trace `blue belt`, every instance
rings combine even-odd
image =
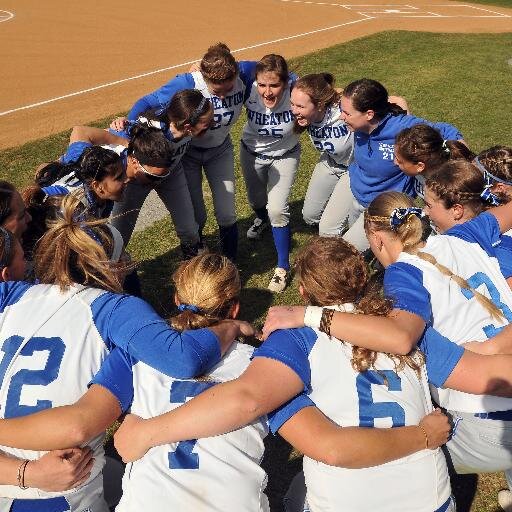
[[[262,160],[272,160],[281,159],[286,157],[290,154],[296,151],[299,147],[299,143],[294,146],[293,148],[278,156],[271,156],[255,152],[248,148],[244,141],[242,139],[241,143],[244,148],[249,154],[258,158]]]
[[[444,503],[437,509],[433,512],[445,512],[448,508],[450,505],[452,501],[452,497],[450,496],[445,503]]]
[[[474,416],[480,418],[484,419],[497,420],[508,421],[512,420],[512,410],[508,410],[506,411],[499,411],[479,413],[475,413]]]
[[[70,512],[70,506],[64,497],[54,497],[56,498],[42,499],[14,499],[11,509],[11,512]]]

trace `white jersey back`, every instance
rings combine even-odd
[[[23,416],[45,409],[73,403],[84,394],[91,379],[98,370],[109,351],[94,324],[90,304],[105,291],[76,285],[62,293],[57,285],[32,285],[17,300],[6,307],[0,315],[0,418],[10,418]],[[88,485],[101,472],[104,462],[102,435],[87,444],[93,449],[95,461],[90,478],[84,486],[64,492],[47,492],[32,488],[23,490],[16,486],[0,485],[0,496],[26,499],[51,497],[72,494],[76,496],[81,493],[88,495]],[[0,446],[0,450],[20,458],[34,460],[46,453]]]
[[[203,77],[199,71],[191,73],[195,84],[194,88],[201,92],[204,96],[210,100],[214,109],[214,113],[213,124],[204,136],[193,138],[191,144],[194,147],[207,148],[214,148],[221,145],[228,135],[233,125],[238,119],[241,113],[244,101],[244,96],[246,88],[244,83],[241,78],[237,75],[233,89],[222,99],[210,93]]]
[[[331,339],[325,334],[315,330],[317,337],[309,355],[311,374],[311,392],[309,396],[323,413],[341,426],[386,427],[417,425],[423,416],[431,412],[432,408],[424,365],[420,375],[407,366],[399,373],[395,373],[395,363],[383,354],[378,355],[374,369],[359,374],[351,366],[352,346]],[[348,511],[353,512],[374,510],[394,512],[432,512],[441,506],[450,497],[450,484],[445,460],[441,449],[421,451],[411,455],[373,468],[355,469],[336,468],[304,457],[304,470],[308,492],[307,500],[312,510],[326,512]]]
[[[272,109],[266,107],[257,89],[257,82],[253,82],[250,95],[245,104],[247,112],[247,121],[243,129],[242,140],[246,147],[251,151],[268,156],[281,156],[295,147],[299,141],[298,135],[294,131],[294,119],[290,103],[290,82],[286,88],[278,104]]]
[[[153,448],[141,459],[127,466],[123,480],[123,496],[116,512],[139,512],[143,510],[158,512],[177,509],[181,512],[213,511],[264,512],[269,511],[267,499],[263,492],[266,485],[266,474],[259,464],[263,455],[263,440],[268,431],[266,420],[261,420],[242,428],[220,436],[165,445]],[[253,348],[243,344],[235,344],[208,376],[206,380],[181,380],[168,377],[139,362],[133,367],[134,399],[131,412],[146,418],[158,415],[173,409],[215,384],[237,378],[249,364]]]
[[[443,335],[459,345],[469,341],[484,341],[496,334],[498,329],[508,323],[508,319],[500,320],[492,319],[488,311],[474,298],[472,293],[463,289],[451,278],[442,274],[436,267],[414,255],[401,253],[397,261],[411,264],[422,272],[423,285],[430,294],[432,313],[432,326]],[[502,274],[497,260],[491,257],[477,244],[449,235],[436,235],[428,238],[426,245],[422,251],[433,255],[439,263],[447,267],[455,274],[468,281],[470,286],[491,299],[509,318],[512,307],[512,293]],[[433,388],[434,397],[439,404],[448,409],[464,412],[477,412],[507,410],[512,409],[512,399],[481,395],[473,395],[452,390]]]
[[[318,150],[328,154],[330,158],[340,165],[347,167],[353,161],[354,145],[354,135],[348,128],[341,118],[341,111],[338,104],[334,104],[327,108],[325,115],[320,123],[312,123],[306,128],[313,143]]]

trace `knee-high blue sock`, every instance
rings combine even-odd
[[[232,224],[234,225],[228,226],[219,226],[220,240],[221,241],[222,253],[232,261],[235,262],[237,254],[238,236],[238,232],[237,223]]]
[[[276,248],[278,259],[277,267],[284,268],[282,269],[289,270],[290,268],[289,257],[291,241],[291,232],[290,227],[291,226],[287,225],[282,227],[276,227],[272,226],[272,231],[274,242]]]

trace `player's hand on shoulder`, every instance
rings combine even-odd
[[[449,418],[440,409],[436,409],[425,417],[419,422],[419,426],[423,429],[423,434],[427,436],[428,440],[428,449],[436,449],[448,441],[451,431],[451,424]]]
[[[114,130],[118,131],[122,131],[125,129],[128,119],[125,117],[119,117],[114,119],[111,123],[109,127]]]
[[[145,455],[149,448],[146,444],[142,428],[145,419],[133,414],[127,414],[124,419],[119,428],[114,435],[114,444],[119,454],[125,463],[132,462],[139,459]]]
[[[82,485],[90,476],[94,461],[92,451],[89,447],[50,451],[38,459],[32,461],[26,466],[25,473],[25,484],[26,486],[50,492],[61,492]]]
[[[274,331],[280,329],[295,328],[304,326],[304,319],[305,307],[301,306],[274,306],[269,309],[263,328],[263,341]]]
[[[406,99],[400,96],[395,96],[391,95],[390,97],[389,95],[388,101],[397,105],[407,112],[407,114],[410,114],[410,112],[407,101]]]

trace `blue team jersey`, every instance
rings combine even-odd
[[[212,148],[220,146],[227,137],[232,126],[237,120],[240,115],[243,105],[250,91],[251,85],[255,77],[254,73],[256,62],[250,61],[242,61],[238,63],[239,69],[239,74],[235,82],[234,88],[223,99],[210,93],[200,72],[186,73],[178,75],[160,88],[137,101],[128,114],[128,119],[133,120],[140,114],[150,109],[165,110],[175,93],[187,89],[195,89],[201,92],[206,98],[210,99],[214,109],[214,115],[213,124],[205,135],[193,139],[192,146],[204,148]]]
[[[409,195],[414,195],[414,178],[405,175],[394,162],[394,149],[395,137],[401,130],[421,123],[425,123],[437,129],[445,139],[455,140],[462,139],[461,133],[452,125],[445,123],[432,123],[420,118],[410,115],[395,115],[387,114],[370,134],[361,132],[354,132],[354,159],[349,168],[351,189],[355,198],[362,206],[367,207],[372,200],[384,191],[396,191],[403,192]]]
[[[325,334],[309,328],[275,331],[255,353],[255,357],[262,357],[274,359],[286,365],[297,374],[304,384],[304,392],[324,414],[339,425],[387,428],[418,424],[421,418],[432,410],[425,369],[418,373],[407,366],[397,374],[395,361],[383,354],[379,354],[372,369],[361,373],[354,370],[351,363],[352,346],[330,338]],[[356,470],[331,467],[304,457],[304,470],[308,492],[308,502],[313,510],[344,510],[349,503],[351,512],[372,510],[391,511],[416,511],[433,512],[451,496],[444,457],[441,450],[423,450],[412,455],[376,467]],[[427,365],[437,383],[444,382],[460,358],[463,350],[434,332],[428,332],[424,342],[428,347]],[[276,430],[301,408],[308,405],[302,396],[285,405],[269,417],[272,430]],[[372,494],[360,500],[370,480],[372,484]],[[395,483],[407,478],[408,485],[401,490]]]
[[[437,261],[468,282],[470,287],[487,296],[502,313],[503,319],[492,318],[490,314],[476,299],[473,292],[458,285],[450,276],[442,274],[438,268],[416,255],[401,253],[397,262],[387,267],[384,279],[384,293],[394,301],[394,307],[420,316],[425,322],[456,343],[461,344],[468,341],[485,341],[496,334],[512,320],[512,293],[503,276],[496,255],[496,248],[500,243],[501,234],[497,220],[491,213],[487,212],[463,224],[456,225],[444,234],[430,237],[420,251],[434,256]],[[470,413],[487,411],[508,410],[512,408],[512,400],[507,398],[469,395],[455,391],[441,390],[438,397],[441,405],[450,409]]]

